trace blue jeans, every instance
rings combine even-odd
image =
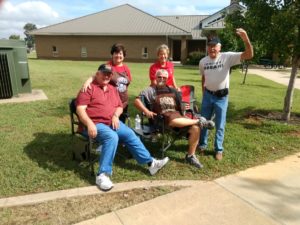
[[[211,119],[214,112],[215,114],[215,128],[216,132],[215,135],[214,148],[216,152],[222,152],[223,150],[223,144],[225,128],[226,120],[226,116],[228,104],[228,95],[223,97],[218,97],[213,95],[206,91],[204,91],[204,93],[202,101],[201,112],[201,116],[205,117],[207,119]],[[204,129],[201,129],[199,146],[204,149],[207,148],[208,140],[208,129],[206,128],[202,128]]]
[[[130,152],[139,164],[144,164],[154,161],[150,154],[141,141],[136,135],[133,130],[120,121],[119,129],[113,130],[110,126],[100,123],[96,124],[97,131],[97,135],[95,139],[102,144],[102,148],[101,153],[99,159],[99,165],[98,174],[105,173],[111,175],[112,173],[112,167],[114,159],[117,149],[119,141],[124,144],[128,148]],[[87,135],[87,131],[84,131],[84,134]]]

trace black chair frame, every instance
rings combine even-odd
[[[94,170],[94,164],[97,160],[92,157],[93,146],[97,144],[97,145],[101,145],[93,139],[89,137],[84,136],[82,133],[78,132],[78,128],[81,126],[84,127],[84,126],[80,121],[78,116],[76,112],[76,98],[74,98],[69,101],[69,107],[71,126],[71,130],[72,138],[78,138],[85,143],[85,145],[82,157],[85,160],[87,160],[90,168],[91,174],[93,176],[95,175]],[[75,153],[73,150],[72,155],[74,161],[75,159]]]

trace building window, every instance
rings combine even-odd
[[[147,59],[148,57],[148,48],[146,47],[145,46],[142,50],[142,57],[143,59]]]
[[[52,46],[52,53],[53,57],[58,57],[58,51],[56,46]]]
[[[85,47],[81,47],[81,56],[82,58],[86,58],[87,56],[87,48]]]

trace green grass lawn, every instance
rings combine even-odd
[[[5,104],[0,104],[0,181],[0,197],[21,195],[22,194],[57,190],[90,185],[94,184],[94,177],[91,177],[88,168],[80,167],[76,161],[72,161],[72,149],[80,147],[71,142],[68,102],[70,98],[76,96],[83,82],[97,70],[99,62],[40,60],[30,57],[29,62],[30,76],[33,89],[42,89],[50,100],[25,103]],[[208,180],[271,161],[300,150],[300,125],[288,125],[282,122],[265,119],[258,117],[248,117],[249,113],[281,112],[282,108],[286,87],[260,77],[249,75],[245,85],[241,85],[243,77],[239,71],[234,71],[231,76],[231,82],[230,99],[224,146],[225,150],[225,156],[221,162],[214,161],[212,154],[212,135],[210,141],[210,150],[206,156],[201,156],[200,160],[204,165],[204,169],[199,170],[184,163],[184,158],[187,147],[187,142],[179,139],[166,153],[171,159],[170,163],[154,177],[150,176],[145,166],[137,165],[135,161],[131,159],[126,160],[119,156],[115,159],[113,181],[118,182],[146,179],[195,179]],[[139,92],[149,84],[148,71],[150,64],[128,63],[134,78],[129,90],[131,103]],[[198,104],[201,98],[200,79],[197,67],[175,67],[175,74],[177,85],[190,84],[195,85]],[[300,93],[297,89],[294,94],[293,112],[300,117]],[[160,157],[157,144],[146,144],[155,157]],[[135,117],[136,111],[132,105],[130,111],[131,118]]]

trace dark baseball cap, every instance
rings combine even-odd
[[[209,45],[212,45],[221,44],[221,42],[219,38],[217,37],[212,37],[208,38],[208,40],[207,44]]]
[[[101,64],[98,68],[98,72],[99,71],[103,73],[112,73],[112,69],[110,65],[105,64]]]

